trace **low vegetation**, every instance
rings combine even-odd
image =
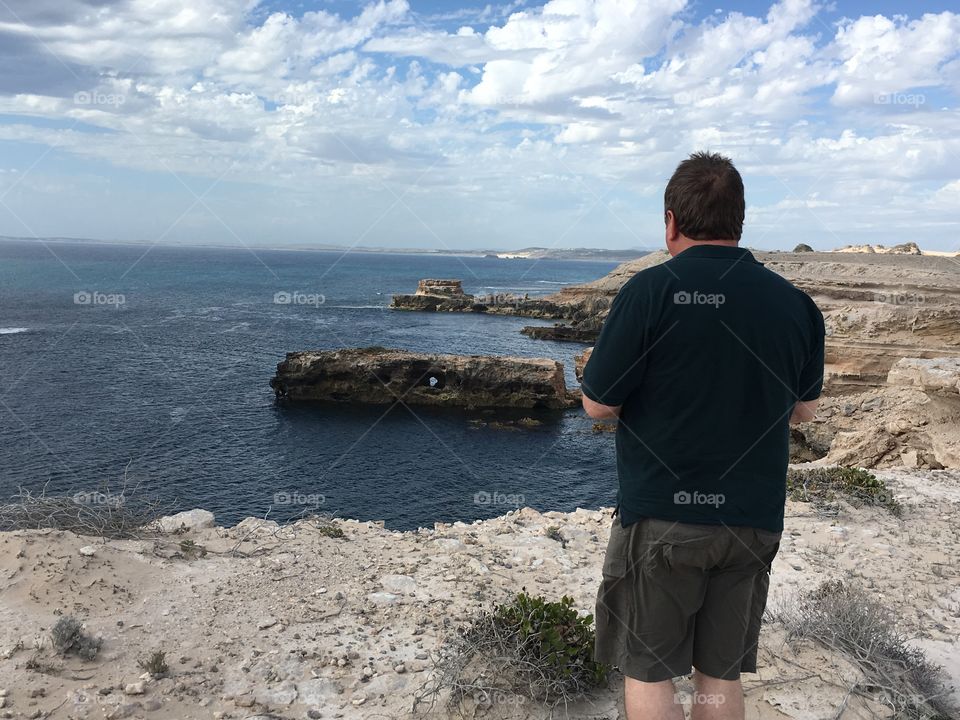
[[[821,504],[829,504],[841,499],[855,506],[876,506],[884,508],[896,516],[902,515],[902,507],[886,484],[871,473],[860,468],[838,467],[793,469],[788,470],[786,483],[787,495],[791,500]]]
[[[595,636],[592,615],[579,615],[569,596],[553,602],[521,592],[512,601],[480,613],[463,629],[445,643],[437,659],[431,687],[426,688],[421,700],[431,697],[435,700],[442,692],[449,692],[449,703],[456,705],[470,699],[481,705],[532,702],[551,708],[577,700],[590,690],[605,682],[609,668],[593,660]]]
[[[170,509],[157,502],[141,500],[135,502],[122,492],[115,495],[107,490],[87,493],[78,493],[72,496],[46,495],[45,491],[35,495],[27,490],[22,489],[10,502],[0,506],[0,531],[43,529],[55,529],[73,532],[77,534],[105,538],[121,539],[142,537],[149,534],[149,528]]]
[[[139,659],[137,663],[140,668],[145,671],[156,677],[165,676],[169,671],[169,667],[166,661],[166,653],[162,650],[155,650],[148,655]]]
[[[65,615],[58,620],[51,633],[51,638],[54,649],[61,655],[74,654],[86,660],[94,660],[102,644],[102,640],[88,635],[84,630],[83,624],[73,616]]]
[[[804,593],[795,604],[775,615],[786,625],[791,640],[809,639],[845,656],[862,672],[863,680],[850,688],[851,692],[890,707],[892,717],[898,720],[951,720],[956,710],[948,700],[949,690],[945,685],[939,667],[929,661],[922,651],[908,644],[908,639],[898,627],[895,612],[880,603],[859,586],[832,579]]]

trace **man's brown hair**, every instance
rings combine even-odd
[[[691,240],[740,240],[745,213],[744,187],[741,176],[729,158],[716,153],[696,152],[680,163],[667,185],[664,196],[664,212],[672,210],[678,231]]]

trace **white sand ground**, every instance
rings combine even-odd
[[[0,533],[0,718],[411,718],[416,692],[430,676],[431,656],[446,633],[480,606],[506,599],[522,588],[554,598],[570,594],[582,610],[592,612],[610,520],[609,510],[543,514],[526,508],[489,521],[396,533],[370,523],[341,521],[345,539],[325,538],[310,520],[284,527],[252,518],[232,528],[209,528],[154,540],[103,541],[54,530]],[[819,517],[808,504],[788,502],[785,538],[772,575],[771,604],[789,603],[796,593],[829,578],[860,579],[872,594],[897,608],[905,630],[960,683],[960,562],[960,471],[880,471],[907,509],[901,520],[878,508],[843,508],[836,518]],[[745,675],[749,718],[834,718],[858,673],[841,658],[812,644],[790,647],[776,622],[764,628],[758,676]],[[56,657],[47,638],[60,613],[74,614],[105,641],[95,661]],[[618,681],[587,700],[554,713],[556,718],[621,718]],[[548,714],[518,698],[506,698],[489,712],[467,710],[466,717],[540,718]],[[162,647],[172,669],[165,679],[143,679],[137,658]],[[885,717],[882,706],[849,697],[842,718]],[[183,538],[206,547],[206,557],[191,559],[176,556]],[[439,705],[419,717],[453,717],[450,710]],[[545,536],[547,526],[558,526],[567,546]]]

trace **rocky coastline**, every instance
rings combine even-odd
[[[112,540],[47,529],[0,533],[0,698],[0,717],[107,720],[119,718],[167,719],[404,718],[550,718],[552,713],[521,697],[499,697],[493,707],[481,698],[453,711],[441,696],[434,705],[422,700],[439,646],[477,610],[507,599],[521,589],[555,599],[568,594],[582,613],[592,612],[610,522],[610,509],[543,513],[523,507],[488,520],[393,533],[379,523],[307,518],[288,525],[251,517],[232,527],[216,527],[212,514],[194,510],[164,520],[158,530],[139,538]],[[895,602],[898,621],[922,650],[960,684],[957,554],[960,550],[960,472],[891,470],[878,473],[904,507],[902,518],[880,509],[841,504],[826,515],[805,502],[788,501],[785,536],[771,576],[771,610],[790,606],[798,592],[827,579],[857,580]],[[759,676],[744,676],[749,717],[764,720],[828,718],[846,703],[850,717],[888,717],[882,705],[848,693],[851,684],[864,681],[861,671],[842,655],[809,642],[787,643],[785,627],[771,617],[761,639]],[[102,645],[95,661],[59,657],[45,640],[60,616],[75,614]],[[617,679],[551,717],[616,720],[623,717]],[[166,652],[167,672],[154,675],[137,663],[157,651]]]

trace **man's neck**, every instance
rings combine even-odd
[[[714,245],[730,247],[738,247],[738,240],[694,240],[684,237],[680,237],[669,249],[671,256],[675,256],[691,247],[706,245]]]

